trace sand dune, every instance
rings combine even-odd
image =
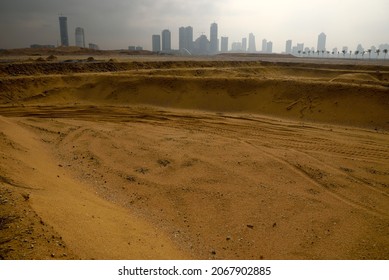
[[[389,70],[366,65],[352,68],[340,65],[296,64],[219,60],[215,61],[123,62],[80,63],[66,64],[59,62],[14,64],[0,66],[0,204],[5,207],[0,219],[0,258],[19,258],[145,259],[387,259],[389,250],[389,147]],[[18,214],[11,214],[15,206]]]

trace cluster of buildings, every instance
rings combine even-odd
[[[70,46],[68,32],[67,17],[63,16],[60,16],[59,18],[60,34],[61,46]],[[84,48],[86,47],[85,38],[85,32],[83,28],[79,27],[78,26],[75,30],[75,46],[79,47]],[[88,48],[97,50],[99,49],[98,45],[93,43],[89,43]]]
[[[238,42],[232,42],[230,49],[229,46],[229,38],[224,36],[219,39],[218,34],[218,23],[212,23],[210,27],[209,39],[205,34],[200,35],[197,39],[194,40],[193,31],[193,27],[189,26],[179,28],[179,45],[178,50],[172,50],[171,43],[172,36],[170,30],[166,29],[162,31],[161,35],[158,34],[152,35],[152,52],[161,52],[165,53],[178,52],[182,54],[193,55],[202,55],[215,54],[220,52],[224,53],[229,51],[236,52],[256,53],[257,51],[256,43],[254,34],[250,33],[248,38],[242,38],[242,40]],[[262,50],[259,52],[268,53],[273,53],[273,43],[264,39],[262,43]]]
[[[193,27],[189,26],[179,28],[179,43],[178,50],[172,48],[172,35],[170,30],[166,29],[159,34],[152,35],[152,51],[159,53],[177,53],[185,55],[210,55],[220,53],[232,52],[251,53],[273,53],[273,42],[266,39],[262,40],[261,49],[257,49],[255,35],[251,33],[240,41],[231,43],[231,47],[229,47],[229,38],[224,36],[218,37],[218,24],[214,22],[210,25],[209,38],[203,33],[196,40],[194,37]],[[287,40],[284,53],[299,56],[333,57],[356,58],[359,56],[362,58],[379,58],[380,53],[384,53],[385,58],[389,48],[389,44],[382,44],[377,48],[373,46],[368,49],[364,49],[360,43],[354,51],[345,46],[340,49],[334,47],[331,52],[326,46],[327,36],[323,32],[318,35],[316,50],[314,47],[305,47],[303,42],[293,45],[292,40]],[[67,17],[59,15],[60,39],[60,46],[70,46],[68,30]],[[75,46],[83,48],[86,48],[85,31],[81,26],[75,29]],[[140,51],[144,49],[139,46],[128,46],[129,51]],[[49,48],[54,48],[54,45],[41,45],[35,44],[29,47],[36,48],[42,47]],[[93,43],[89,43],[87,48],[98,50],[99,46]]]
[[[209,40],[204,33],[194,40],[193,31],[193,27],[189,26],[179,28],[179,45],[178,50],[173,50],[171,44],[172,36],[170,30],[166,29],[162,31],[161,35],[157,34],[152,36],[152,51],[166,53],[179,53],[185,55],[210,55],[220,53],[232,52],[247,53],[273,53],[273,42],[263,38],[261,49],[257,49],[256,43],[256,39],[253,33],[249,34],[248,38],[242,38],[242,40],[237,42],[232,42],[230,49],[229,46],[229,38],[222,36],[219,41],[218,32],[218,27],[217,23],[211,23]],[[356,58],[359,56],[363,58],[378,58],[381,51],[386,55],[389,48],[388,44],[381,45],[377,48],[373,46],[366,50],[359,44],[355,51],[350,51],[346,45],[342,49],[334,48],[330,51],[327,47],[327,38],[326,34],[322,32],[318,36],[316,47],[305,47],[303,43],[297,43],[294,47],[291,40],[287,40],[284,53],[299,56],[333,57]]]
[[[183,54],[194,55],[215,54],[219,52],[218,26],[217,23],[212,23],[210,29],[210,38],[209,40],[205,34],[200,35],[196,40],[194,40],[193,31],[193,27],[189,26],[179,28],[179,47],[178,51]],[[171,41],[172,39],[171,31],[167,29],[162,31],[161,35],[158,34],[152,35],[152,52],[160,52],[169,53],[173,52]],[[228,44],[228,38],[222,37],[222,49],[226,39]]]
[[[287,40],[286,42],[285,53],[294,55],[299,56],[306,56],[310,57],[314,56],[318,57],[335,58],[374,58],[379,58],[382,51],[386,57],[386,55],[389,49],[389,44],[382,44],[378,47],[372,46],[368,49],[363,48],[359,43],[355,50],[350,50],[348,46],[343,46],[340,50],[336,47],[331,50],[327,48],[326,44],[327,38],[326,34],[322,32],[318,36],[316,49],[313,47],[304,47],[304,43],[298,43],[294,46],[292,46],[292,40]]]
[[[292,40],[287,40],[286,43],[285,53],[287,54],[300,55],[306,53],[306,54],[315,53],[315,48],[313,47],[304,47],[304,43],[297,43],[297,45],[293,46],[292,45]],[[322,32],[318,35],[318,39],[317,44],[316,53],[323,53],[327,51],[326,46],[326,38],[327,38],[326,34]]]
[[[178,50],[173,50],[171,44],[172,36],[170,30],[166,29],[162,31],[161,35],[157,34],[152,35],[152,51],[166,53],[178,52],[185,55],[209,55],[228,52],[230,51],[235,52],[239,52],[256,53],[257,51],[256,43],[254,34],[250,33],[248,38],[242,38],[242,40],[238,42],[232,42],[230,49],[229,46],[229,38],[224,36],[219,39],[218,34],[218,23],[212,23],[210,27],[209,39],[205,34],[200,35],[197,39],[194,39],[193,31],[193,27],[189,26],[179,28],[179,45]],[[264,39],[262,42],[262,50],[258,52],[267,53],[273,53],[273,43]]]

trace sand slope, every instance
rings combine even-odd
[[[150,105],[184,109],[207,110],[222,112],[243,112],[263,114],[275,117],[291,118],[297,120],[350,125],[363,127],[389,129],[389,123],[389,71],[353,70],[322,68],[312,68],[310,64],[305,67],[277,66],[262,66],[258,63],[249,62],[245,65],[241,63],[221,62],[215,63],[218,67],[212,67],[210,62],[199,63],[189,62],[185,69],[183,61],[176,64],[145,64],[155,68],[138,70],[136,65],[123,64],[131,70],[98,74],[92,73],[57,75],[20,76],[3,78],[0,84],[0,102],[5,105],[40,105],[71,106],[79,104],[88,105]],[[42,64],[37,69],[33,63],[27,72],[42,71]],[[123,66],[120,62],[118,67],[107,67],[107,72]],[[93,66],[82,66],[83,71]],[[46,71],[52,71],[55,66],[50,66]],[[103,71],[103,66],[94,66]],[[67,65],[59,64],[62,68]]]
[[[31,248],[25,249],[23,241],[3,239],[16,231],[16,220],[10,221],[8,231],[0,227],[1,246],[0,253],[3,258],[48,258],[119,259],[387,259],[389,250],[389,173],[388,94],[387,73],[370,70],[298,66],[267,65],[221,62],[215,68],[209,61],[200,68],[198,63],[171,63],[162,67],[131,69],[103,73],[45,74],[3,76],[0,85],[0,133],[0,198],[12,195],[29,195],[26,201],[13,200],[17,209],[26,209],[37,214],[32,227],[35,231],[34,240],[46,240],[48,235],[60,236],[60,250],[38,242]],[[4,208],[0,218],[10,217],[10,208]],[[5,248],[25,250],[27,254],[15,254]],[[48,224],[52,228],[40,228]]]

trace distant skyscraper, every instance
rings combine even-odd
[[[246,52],[247,50],[247,38],[242,38],[241,49],[241,51]]]
[[[267,42],[266,52],[268,53],[272,53],[273,51],[273,44],[270,40],[269,42]]]
[[[228,37],[221,37],[221,52],[228,52]]]
[[[76,46],[78,47],[85,48],[85,38],[84,29],[80,27],[77,27],[75,31],[75,36]]]
[[[212,23],[210,29],[210,52],[213,54],[217,53],[219,51],[218,40],[218,27],[217,23]]]
[[[168,30],[166,29],[162,31],[162,51],[171,51],[171,32]]]
[[[59,18],[60,29],[61,45],[62,46],[69,46],[68,32],[67,25],[67,17],[61,16]]]
[[[267,52],[267,41],[268,40],[264,39],[262,41],[262,52],[265,53]]]
[[[326,49],[326,35],[322,32],[323,33],[319,34],[318,39],[317,50],[321,52],[321,51],[325,51]]]
[[[192,52],[193,48],[193,28],[190,26],[186,27],[180,27],[179,30],[179,50],[186,50],[190,52]]]
[[[155,52],[160,52],[161,50],[161,36],[159,35],[152,35],[152,51]]]
[[[292,40],[287,40],[286,43],[286,47],[285,51],[287,55],[288,54],[292,53]]]
[[[248,52],[250,53],[254,53],[256,52],[256,48],[255,37],[253,33],[251,33],[250,32],[249,37]]]

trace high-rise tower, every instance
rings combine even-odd
[[[224,52],[228,52],[228,37],[221,37],[221,52],[226,53]]]
[[[193,50],[193,28],[190,26],[186,27],[180,27],[179,30],[179,50],[186,50],[190,52]]]
[[[75,38],[76,46],[78,47],[85,48],[85,38],[84,29],[80,27],[77,27],[75,31]]]
[[[152,51],[155,52],[160,52],[161,50],[161,36],[159,35],[152,35]]]
[[[326,37],[325,33],[321,32],[323,33],[319,34],[318,38],[317,51],[323,52],[321,51],[326,51]]]
[[[248,47],[248,52],[250,53],[254,53],[256,52],[256,48],[255,37],[253,33],[251,33],[249,34]]]
[[[262,52],[265,53],[267,52],[267,41],[268,40],[264,39],[262,41]]]
[[[287,40],[286,42],[286,46],[285,50],[286,54],[288,54],[292,53],[292,40]]]
[[[241,49],[241,51],[246,52],[247,50],[247,38],[242,38]]]
[[[59,18],[60,29],[61,45],[62,46],[69,46],[68,30],[67,27],[67,17],[61,16]]]
[[[212,23],[210,29],[210,52],[213,54],[217,53],[219,51],[218,40],[218,27],[217,23]]]
[[[170,52],[171,50],[171,32],[168,30],[166,29],[162,31],[162,51],[165,51]]]

